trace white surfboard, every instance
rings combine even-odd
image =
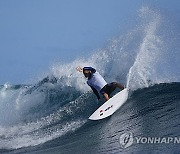
[[[126,87],[125,89],[121,91],[111,98],[96,110],[89,118],[91,120],[98,120],[103,119],[109,116],[110,116],[123,105],[126,101],[128,97],[128,90]]]

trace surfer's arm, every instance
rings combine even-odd
[[[109,97],[107,93],[105,93],[103,94],[107,102],[109,99]]]
[[[99,101],[100,97],[99,94],[97,90],[91,86],[90,86],[97,98]]]

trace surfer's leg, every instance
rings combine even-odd
[[[123,90],[124,88],[124,86],[119,83],[115,82],[113,82],[114,86],[119,88]]]
[[[105,92],[110,98],[110,94],[117,88],[119,88],[123,90],[124,88],[124,86],[119,83],[115,82],[113,82],[106,85],[106,86],[102,88],[100,92],[101,92],[101,93],[103,96]],[[107,99],[106,98],[106,100],[107,100]]]
[[[109,95],[106,93],[103,94],[107,102],[109,99]]]
[[[112,83],[109,83],[106,87],[106,92],[109,96],[116,88],[116,85],[113,81]]]

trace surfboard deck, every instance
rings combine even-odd
[[[106,102],[95,111],[89,118],[91,120],[98,120],[103,119],[110,116],[123,105],[126,101],[128,97],[128,90],[126,87],[125,89],[121,91],[115,95]]]

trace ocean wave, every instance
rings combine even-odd
[[[168,33],[172,30],[171,25],[167,26],[165,18],[161,12],[148,7],[142,7],[139,11],[139,15],[140,23],[134,28],[128,31],[125,35],[111,39],[107,45],[102,49],[98,49],[90,56],[85,58],[81,58],[67,64],[55,63],[51,68],[48,76],[43,78],[35,84],[31,85],[18,85],[14,86],[9,84],[5,84],[0,87],[0,149],[14,149],[42,144],[46,142],[62,136],[68,133],[76,130],[81,127],[86,123],[88,118],[99,105],[96,99],[91,92],[83,75],[74,69],[78,66],[93,66],[103,75],[108,82],[116,81],[125,85],[133,91],[135,91],[140,88],[148,87],[156,84],[174,82],[180,82],[179,65],[180,54],[178,46],[179,46],[179,36],[175,33]],[[171,44],[168,46],[169,38],[174,36],[176,39],[171,40]]]

